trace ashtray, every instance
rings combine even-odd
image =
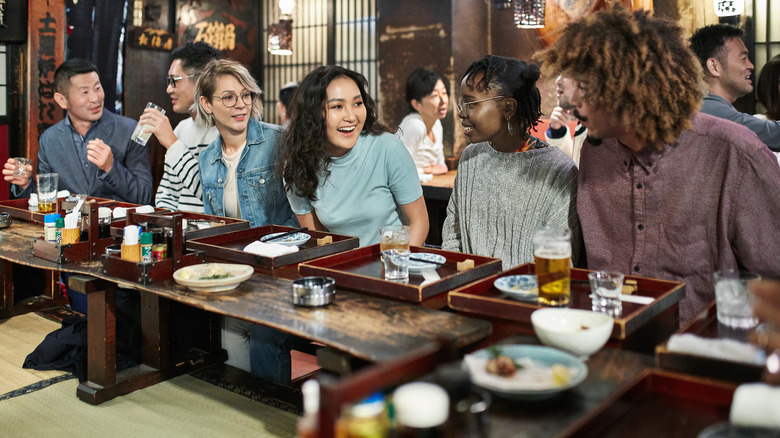
[[[10,214],[6,212],[2,212],[1,214],[0,212],[0,229],[6,228],[10,226],[12,222]]]
[[[292,283],[292,298],[293,304],[298,306],[315,307],[327,306],[335,300],[335,280],[330,277],[310,276],[294,280]]]

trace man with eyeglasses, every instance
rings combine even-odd
[[[139,122],[152,126],[150,130],[156,137],[162,146],[166,148],[163,176],[155,197],[155,205],[160,208],[200,213],[204,213],[198,166],[198,156],[218,135],[216,127],[209,127],[196,122],[194,103],[196,85],[200,73],[210,61],[220,58],[220,52],[203,42],[194,42],[175,49],[171,54],[172,61],[166,79],[167,86],[166,90],[171,99],[174,112],[191,116],[181,121],[173,130],[167,116],[153,109],[146,109]]]

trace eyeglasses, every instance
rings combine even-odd
[[[484,102],[499,99],[507,97],[505,96],[497,96],[475,101],[467,102],[463,102],[463,100],[459,99],[455,102],[459,113],[463,114],[464,117],[468,117],[470,113],[472,106],[473,105]]]
[[[181,80],[185,78],[191,78],[199,76],[194,74],[192,75],[188,75],[183,77],[181,76],[176,77],[172,76],[166,76],[165,80],[167,85],[173,88],[177,87],[176,86],[176,82]]]
[[[235,94],[231,93],[221,97],[219,96],[214,96],[214,98],[220,99],[223,105],[227,108],[233,108],[237,103],[239,97]],[[244,104],[249,105],[253,104],[253,103],[257,97],[257,94],[252,92],[246,92],[241,95],[241,99]]]

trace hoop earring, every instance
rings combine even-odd
[[[513,134],[513,130],[510,122],[510,118],[508,117],[506,118],[507,124],[507,129],[510,136],[514,135]]]

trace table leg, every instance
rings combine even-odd
[[[157,295],[148,293],[141,293],[141,315],[142,321],[141,325],[142,335],[142,362],[147,365],[153,368],[160,369],[164,368],[169,362],[168,314],[169,308],[169,301]]]
[[[0,275],[2,278],[0,281],[0,285],[2,288],[2,300],[0,303],[0,307],[6,311],[14,307],[13,273],[13,263],[4,260],[0,260]]]

